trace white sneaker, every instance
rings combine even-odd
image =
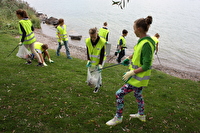
[[[95,87],[93,93],[97,93],[99,91],[99,87]]]
[[[49,60],[50,63],[54,63],[54,61],[50,59]]]
[[[114,126],[122,122],[123,117],[120,118],[122,119],[118,119],[115,115],[115,117],[107,122],[106,121],[106,125],[110,126]]]
[[[44,66],[48,66],[44,61],[43,64]]]
[[[130,117],[133,118],[137,118],[143,122],[146,122],[146,115],[139,115],[139,113],[135,114],[130,114]]]

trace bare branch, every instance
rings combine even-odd
[[[112,0],[113,4],[112,2],[112,5],[118,5],[121,9],[125,8],[127,2],[128,4],[129,0],[125,0],[117,1]]]

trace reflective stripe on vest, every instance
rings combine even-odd
[[[58,34],[60,34],[60,36],[63,41],[67,41],[68,40],[67,36],[67,32],[66,29],[67,31],[67,26],[65,25],[64,24],[61,28],[60,24],[58,27],[57,25],[57,34],[56,32],[57,36],[57,41],[60,42],[61,42],[60,38],[59,38]]]
[[[34,39],[35,37],[35,36],[27,40],[24,40],[24,42],[27,42],[28,45],[28,42]],[[24,43],[24,44],[25,44],[26,43]]]
[[[25,44],[31,44],[35,42],[36,40],[35,36],[31,28],[32,26],[32,24],[30,20],[28,19],[22,19],[24,20],[20,20],[19,23],[20,24],[21,24],[24,29],[26,33],[26,34],[23,44],[27,45]],[[20,39],[22,38],[22,32],[19,24],[19,27]]]
[[[132,62],[131,61],[131,65],[133,69],[136,69],[140,67],[136,65],[135,64],[134,66]],[[150,69],[152,69],[152,66],[150,66]]]
[[[95,64],[97,62],[95,61],[91,61],[92,64]]]
[[[92,57],[100,59],[100,56],[94,55],[90,55],[90,57]]]
[[[87,38],[85,42],[88,49],[88,53],[91,61],[91,65],[94,66],[98,65],[100,60],[100,54],[101,50],[104,46],[105,49],[105,43],[106,43],[105,39],[101,38],[99,40],[95,47],[92,46],[91,39],[89,38]],[[105,59],[105,56],[104,57]]]
[[[146,80],[150,79],[150,76],[139,77],[135,75],[131,77],[138,80],[140,81],[145,80]]]
[[[134,70],[142,66],[142,64],[140,62],[141,54],[143,45],[146,43],[148,43],[150,45],[152,53],[152,59],[150,60],[153,60],[153,55],[155,48],[155,43],[150,37],[147,37],[143,38],[139,40],[137,45],[134,46],[134,52],[131,64],[129,67],[130,70]],[[147,86],[150,78],[151,73],[151,69],[145,71],[135,74],[137,75],[132,76],[132,77],[127,83],[132,85],[136,87],[142,87]],[[152,66],[152,61],[151,64]]]
[[[32,32],[29,34],[25,36],[27,37],[33,34],[33,32]],[[23,35],[21,34],[20,34],[21,36]]]

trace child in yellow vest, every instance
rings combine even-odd
[[[64,19],[59,19],[58,22],[57,30],[56,34],[57,34],[58,47],[56,53],[57,56],[60,56],[60,50],[64,44],[66,50],[66,54],[68,59],[72,59],[71,55],[70,57],[70,52],[68,47],[68,43],[67,30],[66,32],[67,27],[64,23]]]
[[[125,56],[126,40],[125,36],[126,37],[128,33],[128,31],[124,29],[122,32],[122,37],[121,35],[118,41],[117,50],[117,51],[119,54],[117,59],[115,60],[119,63],[121,63],[121,59]]]
[[[103,67],[106,58],[105,54],[106,44],[106,40],[100,37],[99,36],[96,28],[91,28],[89,31],[89,33],[90,37],[85,40],[87,51],[87,57],[88,61],[86,65],[87,68],[88,66],[88,70],[87,81],[88,85],[90,85],[91,81],[89,77],[92,72],[91,73],[91,69],[93,72],[93,67],[94,69],[95,70],[99,70],[97,77],[94,83],[91,84],[93,84],[95,85],[94,91],[92,92],[96,93],[98,92],[100,87],[101,87],[102,83],[101,71]]]
[[[99,29],[99,33],[98,31],[99,36],[103,38],[108,42],[108,37],[109,31],[107,26],[107,22],[104,22],[103,27]]]
[[[24,45],[27,49],[30,48],[31,52],[35,54],[35,55],[38,60],[38,65],[36,66],[43,66],[40,58],[38,54],[35,52],[34,47],[34,43],[36,40],[35,36],[33,30],[34,32],[34,28],[31,21],[29,19],[26,11],[21,9],[20,9],[16,11],[16,17],[17,15],[18,19],[20,19],[19,23],[19,27],[20,39],[21,39],[19,45]],[[31,64],[31,60],[30,62],[28,59],[26,64]]]
[[[157,55],[158,51],[158,45],[160,36],[157,32],[152,38],[155,42],[156,46],[156,50],[155,54]]]
[[[47,66],[47,63],[46,65],[44,58],[45,60],[46,55],[50,63],[53,63],[55,61],[51,60],[51,59],[49,54],[47,50],[48,49],[48,45],[46,44],[41,43],[39,42],[35,42],[34,45],[34,47],[36,51],[39,55],[44,66]],[[43,53],[44,55],[45,56],[42,55]]]
[[[147,121],[146,120],[146,116],[144,113],[144,100],[142,96],[142,92],[144,87],[148,86],[149,81],[151,73],[151,68],[153,59],[153,55],[155,50],[155,43],[151,37],[147,35],[148,30],[151,24],[152,24],[153,19],[151,16],[147,16],[149,17],[137,19],[134,23],[133,27],[135,35],[139,38],[138,42],[134,47],[134,53],[122,62],[123,65],[127,66],[129,65],[129,70],[131,70],[127,72],[123,75],[123,79],[126,83],[115,93],[117,109],[114,118],[105,123],[108,124],[106,125],[112,126],[116,125],[122,122],[123,117],[124,101],[124,97],[125,95],[131,93],[129,92],[134,92],[134,95],[136,99],[138,108],[137,113],[133,114],[129,114],[131,118],[137,118],[143,122]],[[130,66],[129,64],[131,61]]]

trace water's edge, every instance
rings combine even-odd
[[[177,69],[169,67],[164,66],[164,65],[159,63],[157,59],[156,58],[158,57],[155,57],[153,67],[155,69],[163,72],[170,75],[180,78],[185,79],[189,79],[195,81],[200,81],[200,73],[195,72],[191,72]],[[35,35],[37,39],[37,41],[48,44],[50,49],[52,49],[56,50],[57,48],[57,42],[55,37],[51,36],[48,35],[50,34],[44,34],[47,32],[43,32],[43,29],[36,29],[35,31]],[[83,47],[76,45],[77,41],[72,41],[69,37],[69,46],[71,54],[73,57],[81,59],[86,60],[86,49]],[[116,63],[115,58],[113,58],[113,55],[109,55],[107,59],[107,63],[109,60],[109,63]],[[61,49],[61,52],[65,52],[63,47],[63,49]],[[48,27],[45,27],[45,31],[46,29]],[[41,27],[43,27],[42,24]]]

